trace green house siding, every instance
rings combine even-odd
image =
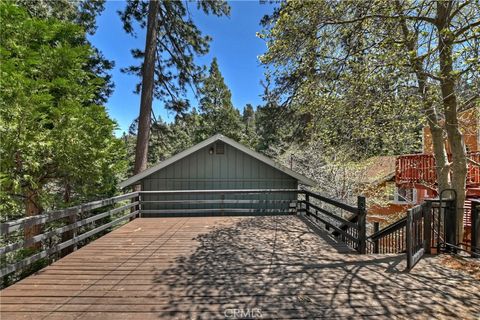
[[[217,145],[219,141],[201,149],[142,179],[141,183],[143,191],[174,190],[208,190],[241,189],[297,189],[299,183],[296,179],[273,167],[223,142],[223,154],[217,154],[217,147],[221,151],[221,145]],[[295,200],[297,195],[293,193],[283,194],[223,195],[219,194],[171,195],[146,194],[142,196],[142,201],[199,200],[220,200],[224,199],[235,200]],[[174,207],[175,209],[214,208],[227,208],[245,208],[246,204],[184,204],[180,203],[170,204],[148,202],[143,205],[142,210],[167,210]],[[252,209],[261,209],[265,207],[265,203],[247,204]],[[275,208],[288,208],[289,203],[274,203]],[[213,149],[213,155],[208,152]]]

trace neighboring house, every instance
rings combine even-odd
[[[425,127],[423,131],[423,153],[410,155],[402,155],[397,158],[396,171],[396,185],[407,190],[414,190],[417,194],[417,204],[427,198],[437,197],[437,181],[435,169],[435,160],[433,154],[432,139],[429,127]],[[464,141],[467,152],[467,157],[477,163],[480,163],[480,151],[479,147],[480,141],[480,135],[479,112],[476,108],[472,108],[461,113],[459,119],[460,129],[464,136]],[[468,163],[467,186],[467,197],[476,197],[480,196],[480,167],[470,162]],[[446,143],[447,154],[449,151],[449,147]]]
[[[388,224],[399,217],[399,215],[404,214],[408,208],[412,207],[416,201],[416,191],[411,189],[406,189],[395,185],[396,156],[376,156],[368,159],[361,164],[359,182],[363,194],[368,198],[368,214],[367,218],[369,222],[379,222],[383,224]]]
[[[375,157],[368,160],[364,173],[365,194],[368,196],[381,198],[381,192],[384,192],[384,203],[374,203],[369,206],[369,220],[382,222],[405,212],[411,206],[422,202],[426,199],[438,197],[437,190],[437,181],[435,169],[435,160],[433,154],[432,139],[429,127],[424,127],[423,132],[423,153],[407,155],[402,155],[395,157]],[[467,157],[475,162],[480,164],[480,135],[479,110],[474,107],[461,113],[459,117],[460,129],[464,136],[464,140],[467,151]],[[469,212],[470,198],[480,198],[480,167],[469,161],[467,180],[467,196],[465,222],[467,228],[471,225]],[[449,152],[449,148],[446,144],[447,152]]]
[[[435,160],[433,154],[432,136],[429,128],[425,127],[423,131],[423,154],[405,155],[397,157],[395,180],[396,187],[405,189],[407,193],[414,194],[416,199],[415,203],[420,203],[425,199],[438,197],[437,180],[435,169]],[[471,199],[480,198],[480,156],[480,127],[479,112],[478,108],[471,108],[459,114],[459,127],[463,134],[465,146],[467,151],[468,165],[468,169],[466,181],[467,197],[465,204],[464,224],[465,228],[465,237],[464,242],[470,236],[471,224],[471,216],[470,211]],[[447,143],[446,145],[447,154],[450,151]]]

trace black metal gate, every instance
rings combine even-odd
[[[427,210],[427,203],[416,206],[408,210],[406,225],[406,242],[407,264],[407,269],[411,269],[420,259],[424,254],[430,240],[429,233],[431,223],[430,218],[431,216],[429,210]]]

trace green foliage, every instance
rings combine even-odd
[[[45,267],[49,264],[49,259],[43,258],[32,263],[24,268],[20,272],[12,273],[3,277],[0,284],[0,288],[4,288],[32,274],[40,270]],[[20,261],[36,253],[38,253],[38,249],[23,248],[14,252],[9,258],[13,261]],[[7,259],[2,258],[0,265],[2,268],[6,266]]]
[[[243,135],[243,139],[241,142],[248,146],[255,149],[258,144],[258,137],[256,131],[256,114],[254,109],[251,104],[246,104],[243,111],[242,117],[242,121],[244,130]]]
[[[25,9],[31,17],[42,19],[53,19],[72,23],[81,27],[89,34],[94,34],[96,28],[96,16],[104,10],[104,4],[105,0],[80,0],[76,1],[60,0],[37,0],[33,1],[27,0],[14,0],[14,2]],[[103,79],[102,89],[97,91],[96,95],[92,97],[92,102],[98,104],[104,104],[113,91],[114,85],[108,72],[114,67],[114,62],[106,59],[99,50],[90,45],[90,47],[92,51],[87,62],[84,66],[85,69],[95,74],[95,76]],[[86,37],[78,37],[76,40],[81,44],[89,45],[89,43]]]
[[[425,123],[425,100],[432,100],[427,109],[436,108],[444,103],[440,93],[438,38],[434,15],[437,10],[437,2],[431,1],[406,3],[393,1],[361,2],[352,0],[338,1],[306,1],[293,0],[282,2],[271,16],[265,17],[262,21],[264,29],[258,36],[266,41],[269,50],[260,58],[275,81],[274,91],[281,106],[305,121],[305,131],[294,131],[299,139],[322,141],[325,152],[337,152],[340,145],[350,152],[353,158],[366,158],[377,155],[399,154],[419,151],[421,143],[420,131]],[[454,75],[462,86],[468,85],[468,90],[460,91],[459,99],[470,105],[478,96],[478,44],[479,34],[474,27],[467,27],[477,23],[480,16],[478,4],[470,3],[463,5],[452,3],[452,18],[449,23],[457,36],[453,64],[456,69]],[[413,63],[419,63],[428,79],[429,92],[419,90]],[[404,39],[403,20],[412,31],[408,39]],[[413,42],[413,50],[408,51],[406,43]]]
[[[1,42],[0,51],[1,56],[0,131],[2,142],[0,149],[1,166],[0,171],[2,203],[0,209],[3,220],[11,213],[10,209],[20,207],[24,196],[29,192],[37,193],[41,200],[40,205],[45,208],[58,205],[67,185],[75,201],[112,193],[115,188],[117,174],[124,169],[124,153],[121,142],[112,135],[116,125],[109,117],[104,107],[95,103],[104,88],[105,80],[87,67],[96,53],[85,41],[85,31],[79,26],[52,18],[42,19],[30,17],[25,10],[9,3],[0,3]]]
[[[255,115],[255,130],[258,141],[256,145],[257,150],[275,158],[282,154],[295,139],[294,138],[300,136],[299,132],[303,132],[304,125],[300,116],[293,112],[291,108],[288,108],[279,104],[279,100],[278,91],[271,90],[271,76],[267,73],[265,82],[262,82],[264,89],[263,97],[264,105],[258,106]]]
[[[200,103],[201,119],[200,140],[203,140],[215,134],[219,133],[238,141],[242,140],[242,124],[239,111],[233,107],[231,100],[231,93],[229,89],[226,85],[218,66],[217,60],[214,58],[211,64],[208,76],[203,80],[202,85],[199,90],[200,97],[199,101]]]
[[[96,16],[104,10],[105,0],[78,0],[74,1],[64,0],[37,0],[33,1],[29,0],[14,0],[15,3],[25,8],[30,16],[42,19],[46,19],[53,18],[58,20],[70,22],[82,26],[87,33],[92,34],[96,31]]]
[[[282,105],[304,121],[305,129],[297,132],[299,138],[313,139],[322,141],[325,152],[337,152],[340,144],[355,158],[364,158],[381,154],[397,154],[413,152],[419,150],[421,125],[418,101],[409,88],[410,74],[402,66],[400,61],[396,64],[383,64],[378,62],[391,54],[387,48],[378,47],[371,49],[372,44],[379,41],[380,35],[373,31],[371,27],[360,23],[355,25],[356,31],[349,25],[331,27],[329,23],[321,21],[338,17],[354,19],[358,13],[365,12],[367,4],[348,2],[335,3],[328,1],[309,2],[297,1],[290,1],[283,4],[274,15],[263,21],[266,30],[259,36],[267,40],[268,50],[261,58],[262,62],[272,67],[276,85],[274,90],[282,101]],[[361,32],[363,28],[373,32]],[[391,28],[387,22],[386,29]]]
[[[149,166],[153,165],[206,139],[216,134],[222,134],[251,147],[255,147],[257,142],[255,127],[255,111],[251,105],[247,106],[243,118],[237,109],[233,107],[231,100],[231,92],[225,83],[218,66],[216,59],[213,59],[208,76],[204,78],[199,89],[199,104],[200,114],[194,107],[191,111],[177,114],[173,123],[167,123],[160,119],[154,121],[150,130],[148,161]],[[130,171],[133,167],[134,142],[136,138],[137,126],[137,120],[131,126],[129,135],[124,135],[124,140],[127,141],[131,166]]]
[[[189,108],[189,101],[183,98],[188,88],[197,86],[202,80],[204,68],[196,65],[194,57],[208,53],[211,38],[202,34],[193,21],[188,9],[188,1],[159,1],[158,31],[157,52],[155,71],[154,97],[164,102],[166,108],[179,112],[186,112]],[[128,0],[124,11],[119,12],[125,31],[135,37],[134,24],[136,23],[142,28],[146,28],[147,22],[148,0]],[[225,1],[209,1],[197,1],[197,8],[208,14],[213,14],[217,16],[228,15],[231,9]],[[127,67],[122,71],[142,77],[142,65]],[[132,57],[143,60],[144,54],[142,50],[136,49],[132,51]],[[137,87],[137,92],[140,93],[140,83]]]

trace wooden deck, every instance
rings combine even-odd
[[[433,257],[424,259],[409,273],[404,272],[403,257],[392,255],[359,255],[336,243],[326,235],[314,230],[296,216],[258,217],[156,218],[135,220],[71,254],[36,274],[25,279],[1,292],[1,319],[124,319],[201,318],[205,319],[276,318],[357,318],[368,317],[385,319],[396,318],[445,318],[476,319],[480,317],[480,284],[468,276],[440,267]]]

